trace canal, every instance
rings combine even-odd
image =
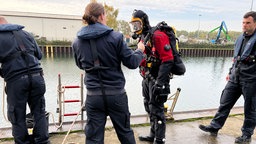
[[[219,104],[220,95],[226,83],[225,79],[232,62],[231,57],[183,57],[187,70],[184,76],[175,76],[171,81],[171,92],[174,93],[178,87],[182,89],[174,111],[176,112],[198,110],[217,108]],[[46,99],[46,110],[52,114],[57,122],[58,118],[58,113],[55,112],[58,107],[57,99],[58,95],[58,74],[61,74],[61,81],[63,85],[80,85],[81,81],[81,75],[83,71],[78,69],[75,64],[72,54],[68,54],[64,55],[46,55],[41,62],[44,72],[46,84],[46,91],[45,95]],[[123,66],[122,68],[126,78],[126,87],[131,115],[138,115],[145,114],[141,89],[141,83],[142,79],[137,69],[135,70],[130,70]],[[6,95],[4,101],[2,99],[0,104],[1,110],[0,117],[1,127],[11,126],[4,119],[3,115],[6,114]],[[66,99],[80,99],[80,90],[76,89],[67,89],[64,94]],[[66,112],[78,112],[80,108],[78,104],[70,104],[65,105]],[[1,100],[3,97],[3,79],[0,79]],[[235,106],[243,106],[243,100],[241,97]],[[76,117],[66,117],[64,121],[71,121]],[[48,122],[52,123],[53,121],[52,117],[50,117]],[[86,94],[86,90],[84,90],[84,95]]]

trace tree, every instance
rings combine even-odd
[[[123,20],[117,20],[117,17],[119,13],[119,10],[118,9],[114,9],[114,7],[112,6],[110,6],[105,3],[104,2],[104,7],[106,15],[107,21],[107,26],[110,26],[108,27],[115,29],[113,30],[121,32],[125,35],[129,35],[130,31],[129,23]],[[97,0],[90,0],[90,2],[97,2]]]
[[[123,35],[129,35],[131,31],[130,28],[129,23],[123,20],[118,20],[117,23],[118,23],[117,26],[117,31],[119,31],[123,33]]]
[[[105,2],[104,6],[105,12],[107,16],[106,19],[107,17],[107,24],[109,27],[115,29],[113,30],[117,30],[118,29],[118,25],[117,18],[119,11],[118,9],[114,9],[114,7],[112,6],[108,6]]]
[[[117,18],[119,11],[118,9],[114,9],[114,7],[112,6],[110,6],[105,3],[104,2],[104,6],[107,22],[107,26],[110,26],[108,27],[115,29],[113,30],[118,30],[118,25]],[[97,0],[90,0],[90,2],[97,2]]]

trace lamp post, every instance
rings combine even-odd
[[[253,4],[253,0],[251,2],[251,9],[250,9],[252,12]]]
[[[199,17],[198,27],[197,38],[199,38],[199,34],[200,26],[200,17],[203,15],[200,14],[198,15]]]

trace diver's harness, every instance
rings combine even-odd
[[[168,24],[163,21],[161,22],[159,22],[156,26],[149,30],[144,38],[144,43],[146,50],[145,61],[146,63],[144,68],[144,66],[140,66],[140,73],[142,77],[153,81],[154,82],[156,81],[156,77],[155,79],[156,74],[152,74],[151,72],[154,68],[159,69],[159,67],[161,63],[161,59],[159,59],[159,55],[155,50],[155,48],[152,43],[152,39],[151,39],[153,35],[156,30],[163,30],[167,25]],[[178,53],[177,49],[172,46],[170,48],[176,52]],[[172,78],[171,74],[170,77],[171,78]],[[171,45],[173,43],[172,41]]]
[[[159,65],[161,62],[160,58],[159,60],[159,55],[160,54],[156,53],[155,48],[152,44],[152,36],[157,29],[159,28],[157,28],[158,24],[157,26],[149,30],[149,31],[145,37],[144,40],[145,49],[146,47],[144,58],[145,56],[145,65],[139,67],[140,69],[140,73],[142,77],[153,81],[155,82],[156,81],[155,76],[154,77],[151,73],[152,69],[159,67]]]
[[[159,55],[155,52],[155,48],[153,46],[152,49],[150,52],[146,51],[145,58],[145,65],[143,66],[138,67],[140,68],[140,73],[143,78],[146,78],[151,80],[155,82],[155,74],[150,73],[155,69],[159,69],[160,63],[161,65],[161,60],[159,59],[157,55]],[[151,49],[147,46],[145,46],[149,48],[147,49]]]

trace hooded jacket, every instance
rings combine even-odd
[[[73,41],[72,47],[74,51],[74,55],[76,64],[80,69],[84,70],[92,68],[94,65],[94,61],[92,55],[90,43],[90,39],[96,39],[96,46],[98,54],[99,64],[104,67],[108,67],[110,69],[100,70],[101,80],[98,76],[98,72],[94,72],[86,73],[85,78],[85,82],[87,89],[94,90],[101,90],[100,80],[102,83],[104,88],[110,90],[124,89],[125,84],[125,80],[124,75],[121,69],[121,65],[123,65],[130,69],[136,69],[139,65],[143,57],[143,53],[139,50],[134,51],[127,46],[123,39],[123,35],[121,33],[113,31],[114,30],[100,23],[96,23],[83,27],[77,34],[77,38]]]
[[[41,51],[33,37],[27,32],[23,30],[24,26],[13,24],[1,24],[0,27],[0,54],[1,72],[1,76],[7,81],[18,76],[28,74],[28,69],[26,61],[21,55],[15,57],[10,59],[6,60],[6,58],[21,51],[21,50],[17,41],[12,32],[13,31],[21,31],[21,38],[25,47],[26,51],[28,54],[26,58],[30,68],[29,72],[34,73],[42,71],[39,60],[43,57]]]

